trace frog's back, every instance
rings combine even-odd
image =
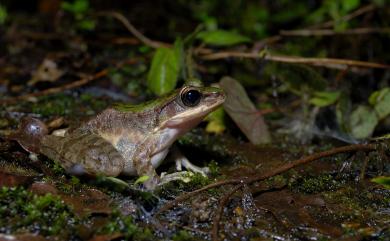
[[[137,112],[139,113],[131,112],[121,112],[114,108],[108,108],[99,114],[82,125],[77,129],[86,130],[97,134],[104,133],[110,133],[113,135],[120,135],[126,132],[142,133],[146,133],[150,131],[153,127],[155,120],[149,113],[145,112]]]
[[[125,112],[117,110],[114,108],[110,108],[105,110],[75,130],[78,131],[92,133],[102,138],[114,147],[128,163],[132,161],[137,150],[150,134],[157,120],[151,117],[150,113],[146,112],[133,112],[129,111]],[[67,134],[73,136],[73,132]]]

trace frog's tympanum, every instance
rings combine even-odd
[[[76,128],[67,130],[63,136],[49,135],[46,127],[39,120],[30,118],[21,124],[19,134],[22,133],[24,138],[18,138],[19,143],[27,150],[36,153],[41,153],[52,159],[57,161],[70,173],[76,175],[86,174],[94,176],[98,175],[113,176],[124,175],[141,176],[145,175],[150,177],[144,184],[147,189],[153,189],[161,181],[155,170],[165,158],[171,146],[176,139],[195,126],[209,113],[214,110],[223,103],[225,96],[221,89],[210,87],[203,87],[185,86],[168,95],[141,105],[131,105],[121,104],[107,109]],[[182,163],[186,168],[201,171],[202,169],[193,165],[186,160]],[[180,163],[176,164],[181,168]]]

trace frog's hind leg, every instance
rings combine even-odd
[[[125,160],[112,144],[98,135],[88,132],[71,133],[73,134],[62,137],[50,135],[42,139],[41,153],[60,163],[68,173],[76,175],[81,175],[85,174],[94,176],[99,175],[112,176],[116,176],[120,174],[124,167]]]

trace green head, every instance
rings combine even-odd
[[[123,112],[143,113],[145,115],[152,115],[159,120],[157,128],[161,128],[166,127],[171,128],[182,127],[191,128],[200,122],[204,117],[222,104],[225,99],[225,94],[221,89],[214,87],[191,86],[185,85],[185,86],[155,100],[139,105],[118,105],[113,108]]]

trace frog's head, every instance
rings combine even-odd
[[[202,121],[205,116],[220,106],[225,101],[225,94],[221,89],[213,87],[189,86],[184,86],[176,91],[168,97],[164,104],[161,106],[160,113],[160,119],[158,128],[178,128],[185,131],[195,126]]]

